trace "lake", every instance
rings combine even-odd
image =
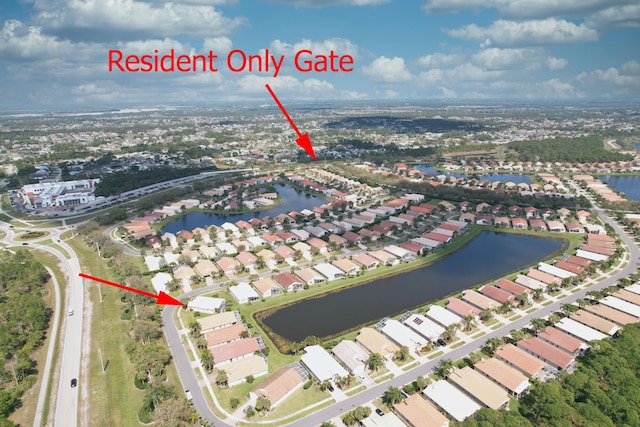
[[[474,178],[480,180],[487,180],[491,182],[501,182],[505,183],[510,181],[517,184],[524,183],[531,184],[533,182],[527,174],[507,173],[472,174],[452,173],[444,171],[439,171],[430,165],[414,165],[415,168],[423,172],[436,175],[454,176],[457,178],[466,178],[464,179]]]
[[[370,324],[386,316],[392,316],[471,287],[476,284],[499,278],[546,258],[563,247],[563,241],[548,238],[484,231],[459,250],[431,264],[411,271],[380,279],[361,285],[348,288],[315,298],[304,300],[278,310],[262,321],[276,334],[290,341],[300,341],[308,336],[329,337],[365,324]]]
[[[636,150],[640,151],[640,142],[636,143],[633,143],[635,150]]]
[[[597,178],[608,185],[612,187],[616,190],[625,194],[629,199],[638,201],[640,198],[640,175],[617,175],[615,176],[598,176]]]
[[[284,199],[283,203],[273,208],[255,212],[239,214],[218,214],[198,212],[191,213],[176,219],[168,223],[162,228],[162,232],[176,233],[181,230],[192,230],[198,227],[206,228],[211,225],[215,225],[219,226],[226,222],[230,222],[234,223],[241,220],[249,221],[251,218],[269,216],[273,217],[283,213],[288,213],[292,211],[300,211],[306,209],[312,209],[326,203],[325,199],[318,197],[312,196],[302,191],[297,190],[288,185],[281,185],[274,185],[279,195]]]

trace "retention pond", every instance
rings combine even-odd
[[[498,278],[549,257],[563,247],[563,241],[550,238],[484,231],[459,250],[426,266],[392,276],[380,278],[358,286],[351,287],[317,297],[300,301],[278,309],[262,319],[270,334],[275,334],[287,341],[298,342],[309,336],[324,338],[336,336],[365,324],[370,324],[386,316],[392,316],[442,298],[481,283]],[[283,340],[274,337],[276,342]]]

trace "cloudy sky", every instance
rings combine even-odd
[[[565,100],[586,99],[609,100],[640,100],[640,1],[634,0],[162,0],[1,0],[0,5],[0,106],[2,110],[89,108],[101,106],[176,104],[187,105],[206,102],[271,101],[263,85],[268,82],[282,100],[443,100]],[[108,71],[108,51],[118,49],[126,55],[158,53],[198,54],[213,51],[220,57],[217,73],[125,73]],[[293,55],[301,49],[310,49],[316,54],[352,55],[354,63],[353,72],[298,72],[294,66]],[[271,72],[232,72],[225,67],[227,54],[237,48],[249,55],[265,54],[285,55],[285,62],[276,79]]]

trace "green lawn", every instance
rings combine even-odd
[[[98,288],[96,284],[87,284],[87,290],[93,306],[91,320],[91,348],[88,375],[90,394],[89,400],[90,408],[90,425],[95,426],[119,425],[126,426],[139,424],[137,416],[143,402],[144,391],[137,389],[133,382],[135,371],[125,352],[129,334],[130,324],[120,318],[122,311],[117,289],[105,286],[101,287],[103,302],[99,301]],[[74,248],[80,260],[82,271],[109,280],[115,280],[102,261],[98,259],[92,248],[88,248],[79,237],[68,242]],[[172,364],[167,371],[167,380],[169,384],[176,385],[180,391],[179,381]],[[103,374],[97,350],[101,350],[106,369]]]

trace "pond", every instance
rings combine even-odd
[[[563,241],[549,238],[484,231],[459,250],[426,266],[390,277],[381,278],[365,284],[348,288],[315,298],[304,300],[278,310],[262,320],[272,332],[290,341],[302,341],[306,336],[331,337],[365,324],[370,324],[381,318],[394,315],[471,287],[476,284],[499,278],[546,258],[563,247]]]
[[[487,180],[491,182],[501,182],[505,183],[510,181],[517,184],[524,183],[531,184],[533,182],[527,174],[507,173],[497,173],[475,174],[452,173],[444,171],[439,171],[430,165],[422,165],[414,165],[416,169],[426,173],[437,175],[454,176],[457,178],[467,178],[465,179],[474,178],[480,180]]]
[[[640,200],[640,175],[616,175],[614,176],[598,176],[597,178],[608,185],[612,187],[619,192],[624,193],[626,197],[632,200]]]
[[[273,208],[256,212],[237,214],[218,214],[198,212],[191,213],[176,219],[166,224],[162,229],[163,233],[168,232],[175,233],[181,230],[192,230],[198,227],[206,228],[211,225],[215,225],[219,226],[226,222],[230,222],[234,223],[241,220],[249,221],[251,218],[269,216],[273,217],[283,213],[288,213],[292,211],[300,211],[306,209],[312,209],[326,203],[325,199],[310,195],[302,191],[295,189],[288,185],[275,185],[276,190],[280,196],[284,199],[283,203]]]
[[[640,151],[640,142],[636,143],[633,143],[633,145],[635,149],[636,150]]]

